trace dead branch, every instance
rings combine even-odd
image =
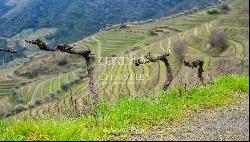
[[[191,62],[189,61],[185,61],[184,59],[184,66],[191,67],[193,69],[194,68],[198,68],[198,69],[197,73],[198,77],[203,84],[203,75],[201,74],[205,71],[203,69],[204,61],[200,60],[196,60]]]
[[[136,59],[134,61],[135,66],[140,66],[141,64],[145,64],[147,63],[160,61],[164,62],[167,70],[167,79],[164,84],[163,90],[166,91],[171,84],[171,83],[173,79],[173,77],[171,67],[168,61],[167,56],[171,55],[169,53],[165,53],[156,57],[157,58],[153,58],[150,53],[150,52],[145,56],[146,60]]]
[[[0,51],[3,52],[16,53],[18,52],[13,48],[10,48],[2,49],[0,47]]]
[[[39,39],[35,39],[37,40],[24,40],[28,43],[30,43],[38,46],[41,50],[48,51],[52,52],[57,51],[65,52],[70,54],[79,55],[83,57],[85,59],[87,67],[87,71],[89,80],[89,87],[91,92],[93,96],[93,99],[96,104],[99,102],[99,95],[97,94],[97,90],[94,84],[93,73],[94,68],[90,65],[92,65],[92,60],[91,58],[94,54],[91,53],[91,50],[87,49],[87,50],[78,50],[71,46],[66,44],[61,44],[53,48],[48,47],[46,43]]]

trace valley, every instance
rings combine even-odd
[[[196,105],[204,109],[220,105],[219,100],[223,100],[223,104],[231,104],[230,101],[235,102],[230,96],[233,90],[226,93],[225,97],[219,96],[216,92],[222,93],[219,87],[229,87],[227,77],[224,78],[222,76],[238,75],[244,77],[239,79],[232,77],[239,86],[246,82],[249,74],[249,1],[245,0],[229,1],[230,10],[224,10],[216,14],[210,14],[209,11],[214,10],[220,11],[218,4],[212,5],[202,9],[182,13],[144,23],[119,24],[100,31],[75,42],[69,44],[76,49],[83,49],[88,48],[96,55],[93,61],[94,75],[94,82],[101,101],[110,104],[116,104],[114,110],[120,113],[119,102],[122,102],[123,107],[128,107],[126,103],[137,106],[144,105],[142,98],[151,99],[150,101],[145,102],[145,106],[150,110],[150,106],[156,107],[149,102],[156,98],[157,102],[173,100],[193,110]],[[57,32],[58,28],[41,28],[36,30],[25,30],[6,40],[10,43],[17,40],[24,41],[20,43],[25,49],[26,57],[19,59],[13,61],[0,70],[0,113],[1,117],[9,116],[7,118],[24,119],[57,118],[87,116],[96,112],[92,94],[88,86],[88,80],[85,62],[81,56],[70,55],[62,52],[45,52],[41,51],[35,46],[24,42],[25,39],[41,39],[50,45],[53,45],[51,40],[47,36]],[[200,96],[202,101],[207,99],[208,103],[204,105],[200,104],[198,100],[190,100],[189,106],[182,103],[187,100],[182,95],[182,90],[177,87],[183,87],[186,93],[191,95],[192,90],[200,95],[194,88],[201,88],[202,93],[202,84],[206,87],[212,85],[217,78],[223,78],[219,82],[218,89],[213,92],[214,98]],[[163,87],[168,78],[167,69],[164,63],[160,61],[136,66],[133,64],[134,59],[143,58],[149,53],[154,57],[165,53],[169,53],[168,59],[173,73],[173,80],[171,84],[170,89],[164,92]],[[203,60],[203,73],[204,83],[200,82],[197,76],[197,68],[191,68],[184,66],[183,61],[191,61],[196,59]],[[164,93],[167,94],[176,89],[180,96],[171,98],[171,95],[164,98]],[[94,134],[105,140],[114,138],[105,134],[105,132],[99,132],[103,135]],[[235,91],[241,91],[245,94],[249,92],[245,84]],[[168,119],[172,120],[170,112],[166,112],[159,108],[159,111],[168,114]],[[177,105],[177,109],[187,110],[178,104],[173,103],[172,106]],[[125,98],[138,99],[138,104],[130,100]],[[137,123],[141,121],[138,116],[138,120],[127,120]],[[163,96],[164,100],[157,100]],[[151,110],[156,114],[158,114],[156,110]],[[116,116],[109,116],[119,120]],[[164,120],[159,118],[158,122]],[[146,120],[150,124],[152,123],[149,117],[150,122]],[[86,121],[93,121],[87,118]],[[122,125],[127,124],[122,121]],[[107,115],[105,111],[105,120]],[[91,136],[85,136],[92,139]],[[191,104],[194,102],[198,104]]]

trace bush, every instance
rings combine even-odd
[[[220,14],[220,13],[219,9],[216,8],[210,9],[206,12],[211,15],[215,15]]]
[[[54,93],[50,93],[49,96],[51,99],[55,99],[56,98],[56,94]]]
[[[117,57],[117,55],[115,54],[111,54],[111,57]]]
[[[17,97],[16,99],[16,103],[19,104],[23,104],[24,102],[24,101],[21,97]]]
[[[35,99],[34,103],[36,103],[34,104],[38,106],[42,104],[42,100],[38,98],[36,99]]]
[[[220,9],[225,10],[223,11],[227,11],[230,10],[228,2],[224,1],[223,0],[220,4]]]
[[[193,12],[197,12],[198,10],[197,6],[196,8],[195,6],[193,9]]]
[[[122,25],[118,28],[123,29],[128,27],[126,25]]]
[[[85,74],[86,72],[86,68],[88,67],[85,66],[80,68],[79,67],[78,73],[81,74]]]
[[[63,82],[61,86],[61,89],[65,91],[67,91],[69,89],[70,85],[69,83]]]
[[[58,62],[59,67],[60,66],[64,66],[68,64],[68,61],[65,59],[64,59]]]
[[[79,75],[79,79],[83,80],[85,77],[84,75]]]
[[[12,89],[12,95],[13,97],[17,97],[18,95],[18,91],[16,89]]]
[[[184,39],[178,37],[178,39],[177,37],[173,44],[173,50],[175,57],[176,60],[180,62],[182,61],[183,55],[186,49],[186,44],[184,40]]]
[[[184,15],[187,15],[188,13],[188,11],[184,11]]]
[[[47,102],[51,100],[51,99],[50,95],[46,95],[45,97],[44,95],[44,100],[47,101]]]
[[[58,95],[62,94],[61,93],[61,90],[57,90],[56,93]]]
[[[31,102],[29,103],[28,104],[28,108],[30,109],[35,108],[35,104]]]
[[[18,104],[20,105],[16,105],[14,109],[15,112],[18,113],[23,112],[21,111],[27,110],[27,106],[26,105]]]
[[[23,82],[19,85],[24,86],[28,83],[27,82]]]
[[[158,35],[154,30],[150,30],[149,33],[150,36],[154,36]]]
[[[81,79],[79,78],[77,78],[73,81],[77,84],[80,84],[81,83]]]
[[[228,37],[227,33],[226,33],[223,31],[216,28],[217,29],[213,29],[209,37],[209,42],[212,47],[224,49],[226,44],[226,41]]]
[[[73,81],[69,82],[69,87],[73,86],[75,83],[76,82]]]

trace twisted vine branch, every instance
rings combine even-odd
[[[10,48],[2,49],[0,47],[0,51],[3,52],[16,53],[18,52],[13,48]]]
[[[202,75],[204,71],[203,69],[204,61],[200,60],[196,60],[191,62],[189,61],[185,61],[184,59],[184,66],[191,67],[193,69],[194,68],[198,68],[198,69],[197,73],[198,77],[203,84],[203,75]]]
[[[88,50],[78,50],[71,46],[66,44],[61,44],[57,46],[54,48],[50,48],[46,43],[39,39],[35,39],[37,40],[24,40],[28,43],[36,45],[42,50],[51,52],[58,51],[65,52],[70,54],[79,55],[83,57],[85,59],[87,67],[87,71],[89,80],[89,86],[91,93],[93,96],[94,103],[97,104],[99,101],[99,95],[97,94],[97,90],[94,84],[94,80],[93,75],[94,68],[90,65],[92,65],[92,61],[91,58],[94,54],[91,53],[91,50],[87,49]]]
[[[153,58],[150,53],[150,52],[145,56],[146,60],[136,59],[134,61],[135,66],[140,66],[141,64],[145,64],[147,63],[160,61],[164,62],[165,65],[167,69],[167,79],[164,84],[163,90],[166,91],[169,87],[170,86],[173,79],[173,77],[171,67],[169,63],[167,58],[170,54],[169,53],[165,53],[156,57],[157,58]]]

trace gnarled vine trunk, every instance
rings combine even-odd
[[[190,67],[193,68],[198,68],[197,75],[201,82],[203,83],[203,75],[202,75],[204,71],[203,69],[204,61],[200,60],[196,60],[191,62],[192,61],[185,61],[184,59],[184,66]]]
[[[99,100],[99,96],[97,92],[97,90],[94,84],[93,72],[92,61],[91,56],[93,55],[89,49],[85,50],[77,50],[71,46],[70,45],[62,44],[61,44],[54,48],[49,48],[46,43],[39,39],[35,39],[37,40],[24,40],[28,43],[30,43],[38,46],[41,50],[53,52],[56,51],[66,52],[70,54],[79,55],[83,57],[85,59],[87,67],[87,71],[89,80],[89,87],[95,104],[98,104]]]
[[[164,84],[163,90],[166,91],[168,89],[172,82],[173,78],[172,71],[171,67],[167,58],[168,55],[169,57],[169,53],[165,53],[156,57],[157,58],[153,58],[149,52],[145,57],[147,59],[143,61],[140,59],[135,59],[134,62],[135,66],[140,66],[140,64],[145,64],[147,63],[160,61],[164,62],[165,65],[167,70],[167,79]]]

